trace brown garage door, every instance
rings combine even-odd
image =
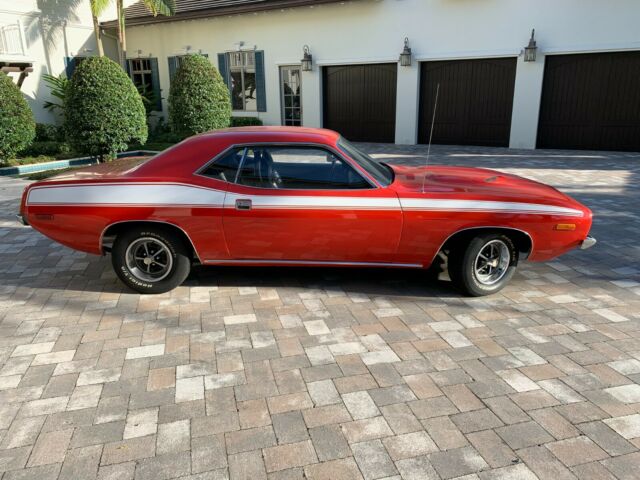
[[[538,132],[538,148],[547,148],[640,151],[640,52],[632,52],[561,55],[547,56],[546,60]]]
[[[516,58],[496,58],[486,59],[450,61],[430,61],[421,64],[420,99],[420,109],[418,133],[420,143],[428,143],[437,85],[440,85],[439,96],[433,135],[433,143],[440,144],[498,146],[508,146],[511,122],[516,65]]]
[[[397,73],[397,64],[379,64],[336,66],[324,67],[323,89],[324,93],[324,127],[340,132],[347,140],[377,142],[394,142],[395,136]]]

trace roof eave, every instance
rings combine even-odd
[[[321,4],[344,2],[346,0],[275,0],[265,4],[253,4],[224,7],[219,7],[178,13],[172,16],[166,16],[162,15],[154,16],[150,13],[148,16],[128,18],[126,20],[127,27],[178,21],[199,19],[213,17],[273,10],[287,8],[291,8],[316,5]],[[117,28],[117,20],[112,20],[99,23],[102,28]]]

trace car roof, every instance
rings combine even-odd
[[[250,127],[238,127],[217,130],[196,135],[187,139],[155,156],[130,173],[132,176],[139,177],[153,176],[170,177],[185,175],[190,175],[217,154],[234,145],[244,145],[254,143],[289,143],[335,145],[340,137],[338,133],[327,129],[298,127],[264,126],[254,126]]]
[[[303,141],[311,137],[321,138],[329,142],[334,142],[341,136],[336,132],[331,130],[318,128],[283,126],[249,126],[245,127],[235,127],[222,129],[203,133],[195,137],[236,137],[245,139],[252,136],[252,141],[270,141],[270,138],[274,136],[279,137],[290,136],[290,141]]]

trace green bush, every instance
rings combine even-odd
[[[256,117],[231,117],[231,127],[258,126],[263,126],[263,121]]]
[[[178,133],[189,135],[205,132],[210,130],[224,128],[229,126],[231,111],[229,91],[218,71],[212,65],[207,58],[201,55],[189,55],[183,59],[172,81],[169,96],[169,120],[173,130]]]
[[[61,128],[56,125],[52,124],[36,123],[35,132],[36,132],[35,139],[36,142],[54,142],[64,140],[64,133]]]
[[[4,73],[0,71],[0,161],[14,157],[19,152],[28,146],[33,140],[35,136],[35,123],[32,111],[19,89],[13,82],[11,78]]]
[[[102,160],[106,157],[114,158],[117,152],[126,150],[129,143],[137,142],[145,143],[148,133],[144,106],[136,87],[119,65],[106,57],[91,57],[80,63],[74,72],[65,102],[65,131],[69,142],[73,148],[82,153],[99,156]]]
[[[28,147],[21,152],[21,156],[27,157],[30,156],[35,157],[43,155],[48,156],[68,156],[73,152],[69,144],[65,142],[53,141],[38,141],[36,140]]]

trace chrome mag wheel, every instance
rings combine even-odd
[[[486,243],[480,250],[474,261],[474,274],[478,282],[484,285],[493,285],[500,281],[506,274],[510,265],[511,257],[509,248],[503,240],[495,239]]]
[[[137,239],[130,243],[126,250],[125,256],[126,266],[133,275],[140,280],[146,282],[157,282],[167,277],[172,270],[173,260],[169,247],[159,239],[150,237],[143,237]]]

